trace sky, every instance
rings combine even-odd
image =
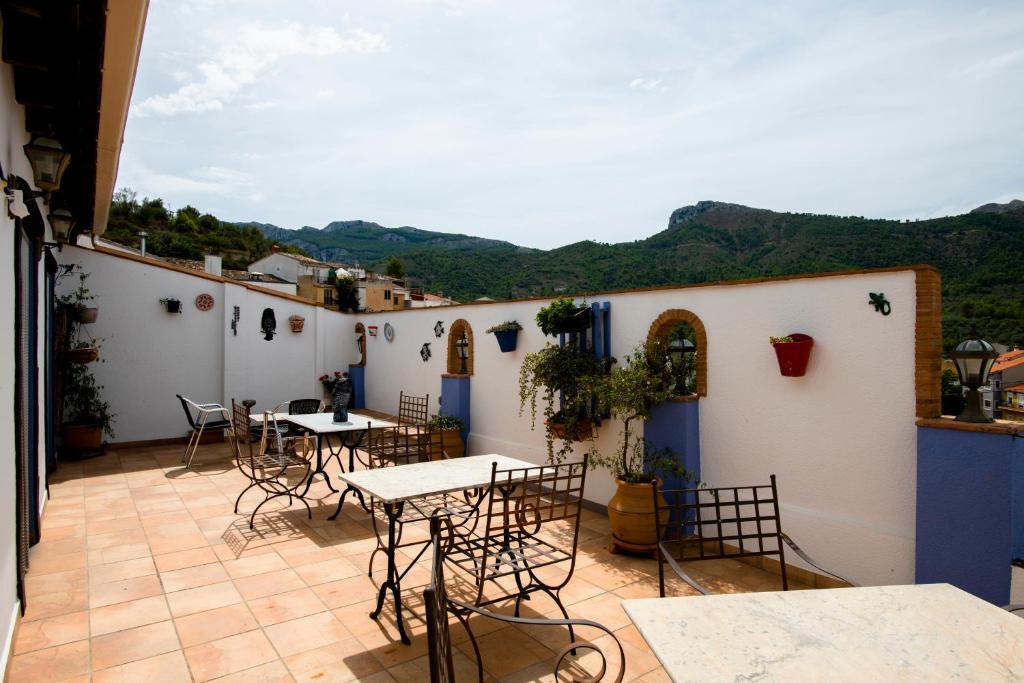
[[[961,213],[984,203],[1024,196],[1024,2],[791,2],[551,0],[152,0],[117,182],[177,208],[189,203],[224,220],[266,222],[290,229],[358,219],[501,239],[545,249],[584,240],[619,242],[641,239],[664,229],[673,209],[708,199],[777,210],[906,219]]]

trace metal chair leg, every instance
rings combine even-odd
[[[191,458],[190,457],[190,453],[193,447],[193,444],[196,440],[196,432],[194,429],[190,431],[189,439],[187,443],[186,448],[182,456],[181,461],[183,463],[189,462]]]
[[[203,433],[205,429],[205,421],[199,425],[200,427],[196,435],[194,446],[192,451],[187,460],[186,465],[186,469],[190,468],[194,457],[198,449],[201,439]]]

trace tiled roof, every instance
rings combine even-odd
[[[999,356],[992,368],[991,372],[1000,372],[1009,368],[1024,364],[1024,351],[1015,349]]]
[[[1002,388],[1006,391],[1019,392],[1024,392],[1024,384],[1017,384],[1012,386]]]

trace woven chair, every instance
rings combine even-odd
[[[189,439],[182,460],[187,468],[191,466],[193,458],[198,450],[202,436],[205,430],[221,430],[231,427],[227,412],[223,406],[215,403],[203,404],[198,404],[179,394],[176,394],[186,415],[190,431]]]
[[[484,681],[483,661],[477,642],[469,623],[469,617],[476,615],[519,626],[556,626],[569,628],[571,642],[557,654],[554,668],[555,680],[560,680],[559,671],[569,654],[575,654],[577,650],[592,650],[600,656],[600,670],[594,675],[580,680],[595,683],[602,680],[607,672],[607,661],[601,649],[587,641],[575,640],[574,629],[584,627],[597,629],[610,637],[617,647],[619,658],[615,683],[622,681],[625,671],[625,656],[621,643],[611,630],[599,623],[584,619],[561,619],[525,618],[495,613],[451,598],[447,595],[444,567],[447,553],[451,551],[450,540],[457,537],[450,518],[442,514],[435,514],[430,521],[430,546],[433,551],[430,582],[423,593],[426,615],[430,677],[431,683],[454,683],[456,679],[453,662],[449,615],[454,616],[467,632],[475,653],[479,683]]]
[[[773,473],[768,484],[753,486],[685,489],[654,489],[655,515],[658,545],[659,590],[661,597],[665,596],[665,564],[669,565],[680,579],[702,594],[709,595],[709,591],[681,568],[682,563],[711,560],[777,556],[780,570],[782,589],[789,590],[785,556],[786,546],[808,564],[823,573],[851,586],[858,584],[823,568],[781,530],[776,478]]]
[[[491,483],[479,505],[478,516],[473,523],[456,527],[447,554],[447,562],[473,578],[477,591],[474,604],[480,607],[515,597],[515,615],[519,616],[521,602],[533,593],[541,592],[550,596],[567,620],[568,614],[561,600],[560,592],[572,577],[575,565],[587,465],[587,457],[577,462],[498,471],[496,462],[492,467]],[[517,592],[484,600],[484,591],[489,581],[505,590],[499,582],[508,577],[514,578]],[[551,572],[536,570],[557,566],[564,570],[564,578],[553,581]]]
[[[279,403],[273,410],[274,413],[286,413],[289,415],[302,415],[319,413],[323,407],[324,401],[320,399],[309,398],[311,399],[296,399]],[[288,424],[278,426],[279,431],[282,435],[286,435],[297,432],[302,434],[302,430],[298,429],[293,425]]]
[[[276,421],[270,412],[264,413],[263,428],[259,439],[254,437],[249,407],[237,404],[232,400],[232,423],[237,467],[250,480],[250,484],[242,491],[236,500],[234,510],[237,515],[241,498],[251,489],[258,488],[264,492],[264,498],[251,513],[249,527],[253,529],[255,516],[266,503],[276,498],[287,497],[289,507],[295,497],[305,505],[310,519],[312,515],[308,503],[296,491],[305,481],[311,469],[311,458],[315,451],[315,444],[309,436],[284,437],[276,427]],[[300,469],[303,475],[290,487],[287,481],[288,472]]]
[[[400,392],[399,409],[397,419],[398,425],[424,425],[427,421],[428,417],[429,395],[421,397],[410,395]]]
[[[360,463],[369,470],[429,461],[434,450],[435,435],[428,429],[412,426],[399,426],[378,429],[371,432],[365,451],[366,459],[360,458]],[[424,540],[402,541],[402,535],[406,524],[426,522],[436,510],[442,509],[462,520],[472,520],[482,494],[481,490],[471,492],[435,494],[406,501],[397,520],[397,532],[394,549],[421,546],[410,566],[425,552],[427,545]],[[377,500],[371,497],[369,503],[372,522],[378,545],[370,556],[369,569],[371,576],[377,553],[388,553],[388,529],[387,518]]]

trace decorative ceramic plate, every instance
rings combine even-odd
[[[392,342],[394,337],[394,331],[393,326],[389,323],[385,323],[383,332],[385,338],[388,342]]]
[[[201,311],[210,311],[214,306],[214,300],[213,296],[207,293],[204,293],[197,296],[195,300],[195,307]]]

